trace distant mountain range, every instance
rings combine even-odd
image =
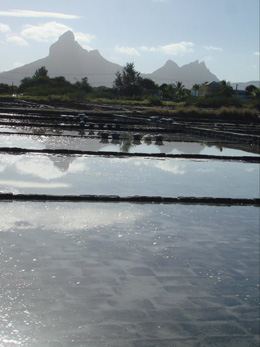
[[[150,74],[147,74],[144,76],[153,80],[160,85],[164,83],[168,84],[173,83],[177,81],[181,81],[187,88],[191,88],[195,83],[201,84],[200,83],[215,81],[219,81],[216,75],[215,75],[209,71],[204,62],[199,63],[198,60],[182,66],[180,67],[174,62],[172,60],[168,60],[165,65]]]
[[[83,49],[76,40],[72,31],[66,31],[50,48],[49,55],[46,57],[12,70],[0,73],[0,83],[19,85],[23,78],[33,76],[36,70],[43,66],[46,68],[50,77],[63,76],[69,81],[74,83],[87,76],[89,84],[94,87],[101,86],[111,87],[115,79],[115,72],[122,71],[123,67],[117,64],[110,62],[100,55],[98,50],[87,51],[86,49]],[[160,85],[164,83],[169,84],[180,80],[187,88],[191,88],[195,83],[211,82],[220,80],[216,76],[209,71],[204,62],[195,61],[180,67],[172,60],[168,60],[164,66],[149,74],[141,74],[142,77],[150,78]],[[259,88],[259,82],[254,81],[252,82],[244,83],[244,88],[249,84],[256,84]],[[241,87],[242,83],[239,83],[239,89],[243,89]]]

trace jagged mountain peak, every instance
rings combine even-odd
[[[168,59],[165,64],[164,66],[166,67],[170,67],[174,66],[175,67],[179,65],[170,59]]]
[[[50,51],[49,49],[50,55],[58,53],[64,54],[66,51],[68,55],[69,53],[74,51],[78,51],[79,49],[84,50],[76,40],[73,32],[69,30],[59,37],[59,39],[54,43],[50,46]]]
[[[70,30],[69,30],[63,34],[59,37],[58,41],[69,41],[73,42],[75,41],[75,37],[73,32]]]
[[[36,70],[43,66],[48,70],[49,76],[63,76],[69,81],[74,82],[84,77],[88,77],[89,83],[93,86],[112,86],[117,72],[122,71],[123,67],[115,63],[110,62],[103,57],[98,50],[93,50],[89,51],[85,49],[76,41],[74,34],[70,29],[60,36],[58,40],[50,46],[49,55],[46,57],[7,72],[0,73],[0,83],[8,83],[12,80],[17,86],[23,78],[33,76]],[[189,88],[195,83],[202,83],[206,81],[218,80],[218,78],[209,71],[204,62],[195,61],[179,67],[177,63],[169,58],[164,65],[152,73],[142,75],[153,80],[160,85],[164,83],[173,83],[177,81],[181,81]]]

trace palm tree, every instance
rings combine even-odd
[[[192,87],[192,90],[196,91],[195,92],[195,96],[198,96],[198,92],[200,88],[200,84],[196,84],[198,83],[194,84]]]

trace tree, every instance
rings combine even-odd
[[[229,81],[228,83],[226,80],[223,80],[219,82],[219,83],[221,87],[218,94],[221,96],[228,97],[230,97],[234,95],[234,91]]]
[[[140,88],[142,92],[142,94],[153,94],[158,92],[159,88],[159,87],[153,80],[148,78],[144,78],[140,77],[139,82]]]
[[[83,77],[85,78],[82,78],[80,82],[78,80],[75,84],[75,85],[78,89],[87,93],[91,91],[92,89],[88,82],[88,78],[87,77]]]
[[[200,84],[196,84],[198,83],[194,84],[192,87],[192,91],[193,89],[195,93],[195,96],[198,96],[198,92],[200,88]]]
[[[122,73],[118,71],[116,74],[116,78],[113,84],[118,93],[125,96],[135,96],[140,95],[141,88],[140,87],[140,82],[141,80],[140,73],[136,71],[134,67],[134,63],[127,63],[125,67],[123,68]]]
[[[185,87],[181,81],[177,81],[177,82],[174,89],[174,98],[179,101],[180,100],[184,98],[185,94]]]
[[[248,95],[253,95],[254,93],[257,89],[258,88],[254,85],[248,85],[245,89]]]
[[[168,99],[172,100],[174,99],[175,85],[173,83],[169,84],[164,83],[164,84],[161,85],[160,88],[162,95],[162,96],[164,99]]]
[[[48,76],[48,72],[44,66],[40,67],[42,68],[37,69],[33,77],[36,79],[40,77],[46,77]]]

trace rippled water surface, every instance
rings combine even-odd
[[[256,346],[259,326],[259,209],[255,207],[232,207],[169,205],[157,205],[82,203],[0,203],[0,268],[1,272],[0,311],[0,346],[16,346],[40,347],[57,346],[167,346],[191,346],[199,345],[208,346]]]

